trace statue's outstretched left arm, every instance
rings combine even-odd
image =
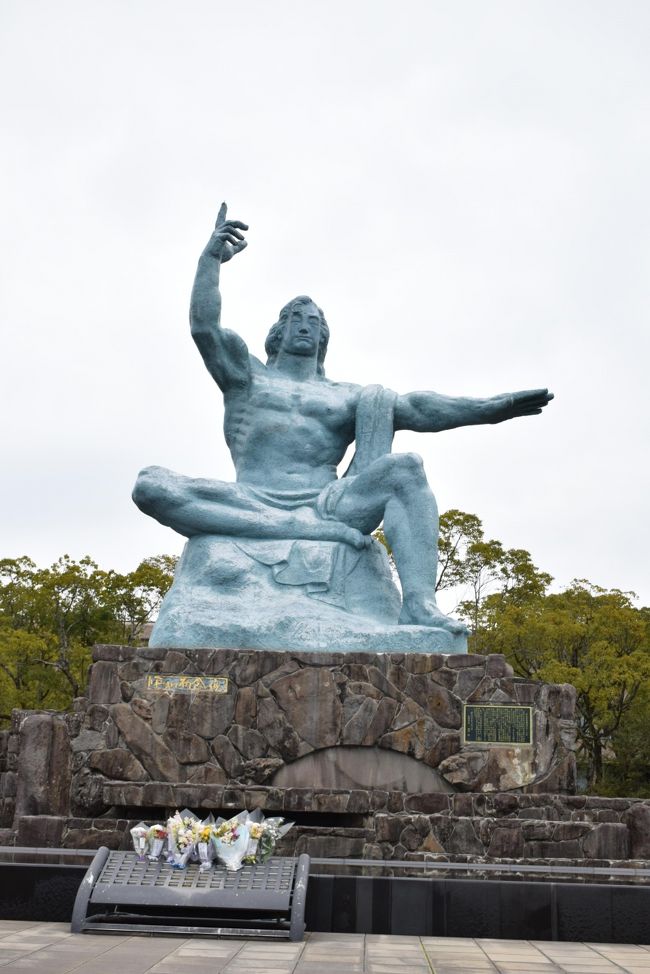
[[[537,389],[502,394],[484,399],[446,396],[433,392],[413,392],[398,397],[395,405],[394,418],[395,430],[405,429],[423,432],[435,432],[462,426],[499,423],[516,417],[539,414],[554,396],[545,389]]]

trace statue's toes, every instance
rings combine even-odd
[[[346,539],[356,550],[361,550],[367,547],[366,537],[362,533],[355,529],[351,528],[346,528],[347,535]]]

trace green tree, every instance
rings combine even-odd
[[[162,555],[147,558],[132,572],[124,576],[111,571],[107,580],[105,599],[110,606],[118,631],[117,638],[125,645],[136,644],[143,632],[145,625],[155,618],[163,598],[171,584],[177,560],[175,556]]]
[[[474,653],[503,653],[519,675],[551,682],[569,682],[577,688],[578,739],[591,787],[607,789],[607,778],[614,788],[650,788],[650,775],[643,771],[650,763],[650,744],[642,746],[650,719],[650,610],[635,608],[633,593],[603,589],[585,580],[574,581],[565,592],[549,593],[552,576],[535,565],[529,552],[520,548],[507,548],[498,540],[486,539],[480,518],[453,508],[440,516],[439,565],[436,591],[453,591],[458,600],[456,610],[470,625],[469,649]]]
[[[650,724],[650,682],[646,681],[639,691],[636,698],[612,738],[612,752],[615,758],[604,769],[603,788],[599,787],[599,791],[616,795],[633,795],[643,798],[650,798],[650,735],[648,731]]]
[[[506,549],[500,541],[485,538],[481,520],[475,515],[453,509],[440,516],[439,567],[436,591],[456,588],[459,592],[458,610],[475,634],[480,630],[482,608],[491,593],[508,594],[510,601],[525,601],[546,591],[553,577],[535,567],[529,553],[523,549]]]
[[[143,625],[152,618],[172,580],[174,559],[167,556],[146,559],[135,571],[125,575],[103,571],[88,556],[78,561],[64,556],[47,569],[38,568],[28,557],[0,560],[0,720],[7,722],[13,707],[28,708],[67,709],[85,685],[92,645],[97,642],[136,642]]]
[[[456,509],[452,509],[440,515],[438,550],[438,575],[436,585],[436,591],[455,588],[466,584],[469,576],[467,561],[474,546],[482,544],[484,540],[483,528],[480,519],[475,515],[466,513]]]
[[[542,595],[527,583],[488,596],[481,607],[479,627],[471,637],[473,651],[504,653],[518,674],[550,682],[573,684],[577,689],[578,741],[587,761],[589,785],[594,788],[603,777],[605,754],[610,750],[640,692],[648,687],[650,679],[650,627],[647,612],[634,607],[632,593],[604,589],[584,580],[576,580],[565,592]]]

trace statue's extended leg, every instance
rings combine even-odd
[[[372,463],[365,471],[349,480],[335,506],[335,517],[365,533],[374,530],[383,518],[385,535],[391,547],[402,587],[403,607],[399,620],[400,624],[439,626],[455,631],[466,631],[463,624],[444,615],[437,606],[435,599],[437,564],[438,514],[436,502],[427,482],[421,458],[415,454],[389,454]]]
[[[246,538],[291,540],[300,539],[343,541],[359,549],[368,545],[368,539],[356,528],[338,521],[321,519],[313,509],[305,506],[290,510],[271,508],[246,495],[238,484],[186,477],[162,467],[153,466],[144,469],[139,475],[133,491],[134,502],[142,511],[186,537],[192,537],[199,534],[220,534]]]

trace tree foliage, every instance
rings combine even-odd
[[[544,594],[552,580],[552,576],[536,568],[529,553],[522,549],[506,549],[499,540],[485,540],[481,520],[475,515],[453,509],[440,516],[439,559],[436,591],[447,589],[459,589],[461,594],[457,608],[475,633],[480,627],[482,607],[492,593],[506,594],[511,602],[520,603]]]
[[[519,674],[550,682],[572,683],[577,689],[578,740],[587,765],[589,785],[595,787],[604,775],[604,759],[642,690],[650,685],[650,628],[646,614],[634,606],[630,593],[600,588],[584,580],[576,580],[566,591],[513,601],[507,592],[492,594],[482,604],[478,626],[471,637],[473,649],[483,653],[503,652]]]
[[[637,609],[633,593],[601,588],[584,579],[576,580],[563,592],[550,592],[553,576],[538,568],[526,549],[506,548],[499,540],[486,539],[480,518],[453,508],[440,516],[439,559],[436,591],[455,594],[457,612],[470,627],[469,648],[472,653],[503,653],[518,675],[551,682],[572,683],[577,691],[578,741],[591,789],[650,793],[650,629],[650,609]]]
[[[7,722],[14,707],[30,709],[67,709],[84,688],[92,644],[99,642],[136,643],[145,624],[152,619],[172,580],[175,559],[167,555],[146,559],[132,572],[124,575],[102,570],[88,557],[76,561],[65,555],[48,568],[39,568],[27,557],[0,560],[0,721]]]
[[[647,730],[650,726],[650,685],[645,681],[630,708],[612,737],[610,759],[603,767],[603,776],[598,784],[598,789],[601,794],[624,795],[634,795],[641,798],[650,798],[650,734]]]

